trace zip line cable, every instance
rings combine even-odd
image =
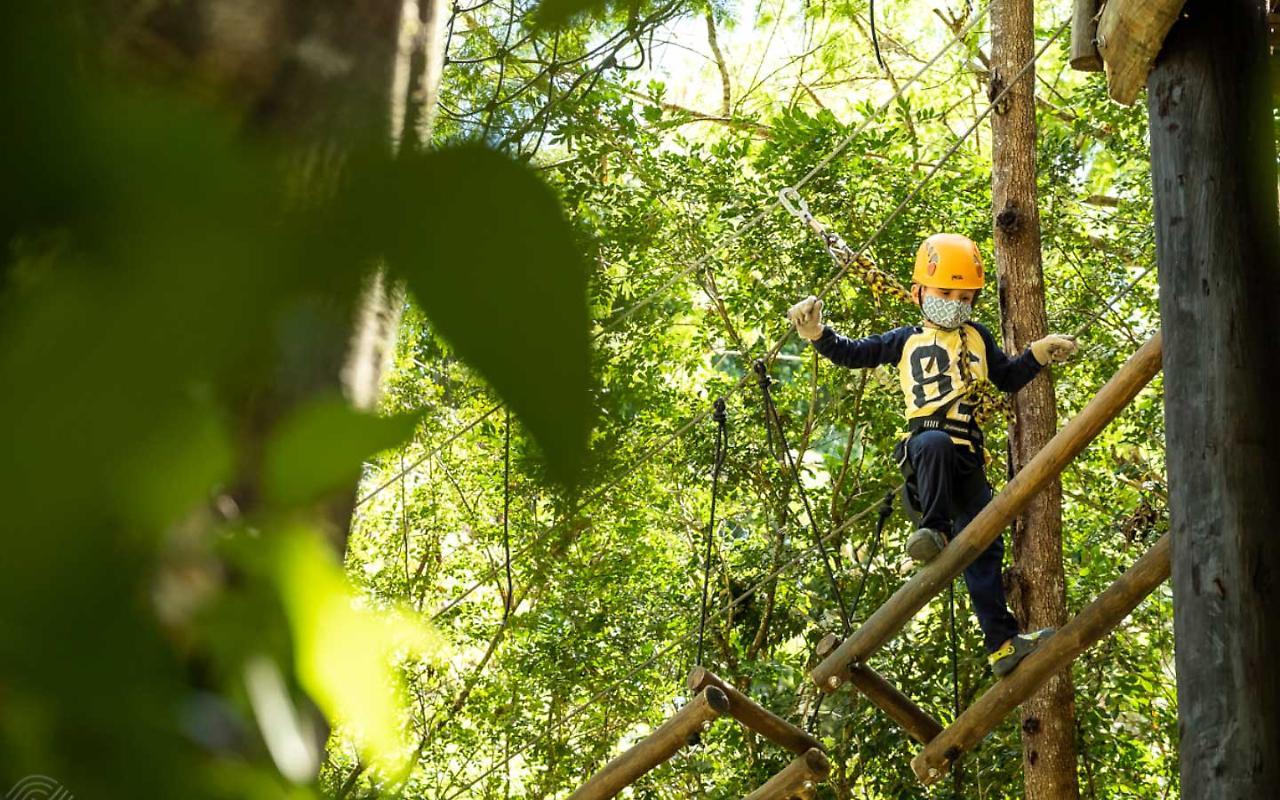
[[[1118,293],[1104,304],[1102,309],[1096,312],[1070,335],[1074,338],[1079,337],[1109,311],[1115,311],[1114,305],[1129,294],[1155,267],[1157,263],[1153,261],[1137,276]]]
[[[885,101],[866,117],[791,188],[798,190],[804,187],[857,139],[862,133],[945,55],[956,44],[962,42],[991,9],[989,3],[974,15],[962,30],[906,81]],[[670,279],[636,303],[603,322],[601,329],[590,338],[594,342],[658,298],[664,295],[681,280],[703,266],[717,253],[730,246],[775,211],[783,202],[774,197],[765,208],[722,241],[714,244],[709,250]],[[362,506],[400,477],[414,470],[501,408],[502,404],[496,404],[404,469],[358,499],[356,507]]]

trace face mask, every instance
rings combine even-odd
[[[953,329],[958,327],[969,320],[972,310],[971,304],[955,300],[946,299],[935,296],[927,296],[923,298],[922,310],[926,319],[944,329]]]

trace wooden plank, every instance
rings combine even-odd
[[[1084,651],[1116,627],[1153,591],[1170,576],[1170,535],[1167,533],[1126,572],[1060,630],[1044,642],[1009,675],[995,684],[924,748],[912,761],[912,767],[920,781],[927,785],[937,781],[955,760],[978,743],[1009,714],[1058,671],[1067,667]]]
[[[1102,59],[1096,44],[1097,20],[1099,9],[1099,0],[1074,0],[1070,57],[1070,65],[1074,70],[1094,72],[1103,70]]]
[[[829,761],[822,751],[815,748],[797,757],[785,768],[758,789],[747,796],[744,800],[796,800],[811,797],[816,786],[827,778],[830,771]]]
[[[1033,496],[1052,481],[1114,417],[1118,415],[1159,370],[1161,361],[1161,336],[1158,332],[1130,358],[1076,417],[1069,421],[944,550],[933,562],[924,566],[809,675],[825,692],[833,692],[844,683],[843,674],[851,663],[862,663],[900,630],[933,597],[941,591],[990,545]]]
[[[1183,7],[1185,0],[1108,0],[1103,7],[1097,28],[1096,40],[1107,74],[1109,95],[1116,101],[1126,105],[1132,104],[1145,84],[1149,73],[1168,33]]]
[[[761,706],[744,693],[703,667],[697,666],[691,671],[687,683],[689,691],[696,694],[709,686],[714,686],[723,692],[729,701],[728,713],[746,727],[800,756],[812,749],[823,749],[819,740]]]
[[[840,675],[843,682],[853,685],[869,700],[883,711],[917,741],[923,744],[933,739],[943,729],[939,723],[887,680],[865,664],[852,663]],[[824,658],[839,645],[839,639],[834,635],[828,635],[817,646],[816,651],[818,658]]]
[[[1280,797],[1280,688],[1275,669],[1280,660],[1280,540],[1275,525],[1280,516],[1280,430],[1274,422],[1277,377],[1280,373],[1280,234],[1277,221],[1275,147],[1262,6],[1250,0],[1192,1],[1185,7],[1189,18],[1176,23],[1147,84],[1161,317],[1168,335],[1165,416],[1173,560],[1175,652],[1178,693],[1180,789],[1184,800],[1231,797]]]
[[[710,685],[646,738],[608,763],[580,788],[570,796],[570,800],[608,800],[651,770],[669,759],[690,741],[691,737],[709,727],[710,723],[730,710],[728,698],[719,688]]]

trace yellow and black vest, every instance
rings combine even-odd
[[[997,388],[1007,392],[1015,392],[1039,373],[1040,365],[1028,349],[1012,359],[999,349],[990,332],[981,324],[969,322],[957,329],[945,330],[936,327],[906,326],[885,333],[857,339],[841,336],[828,327],[814,345],[817,351],[838,365],[857,368],[893,364],[897,366],[905,405],[905,417],[911,427],[936,427],[951,433],[954,442],[970,444],[981,440],[981,432],[973,418],[974,407],[963,399],[971,383],[989,379]],[[969,361],[969,384],[961,377],[960,360],[965,351]]]

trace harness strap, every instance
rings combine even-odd
[[[908,432],[913,435],[918,432],[925,430],[940,430],[950,435],[964,440],[977,448],[982,447],[983,437],[981,430],[972,424],[960,423],[949,419],[937,417],[920,417],[907,420]]]

